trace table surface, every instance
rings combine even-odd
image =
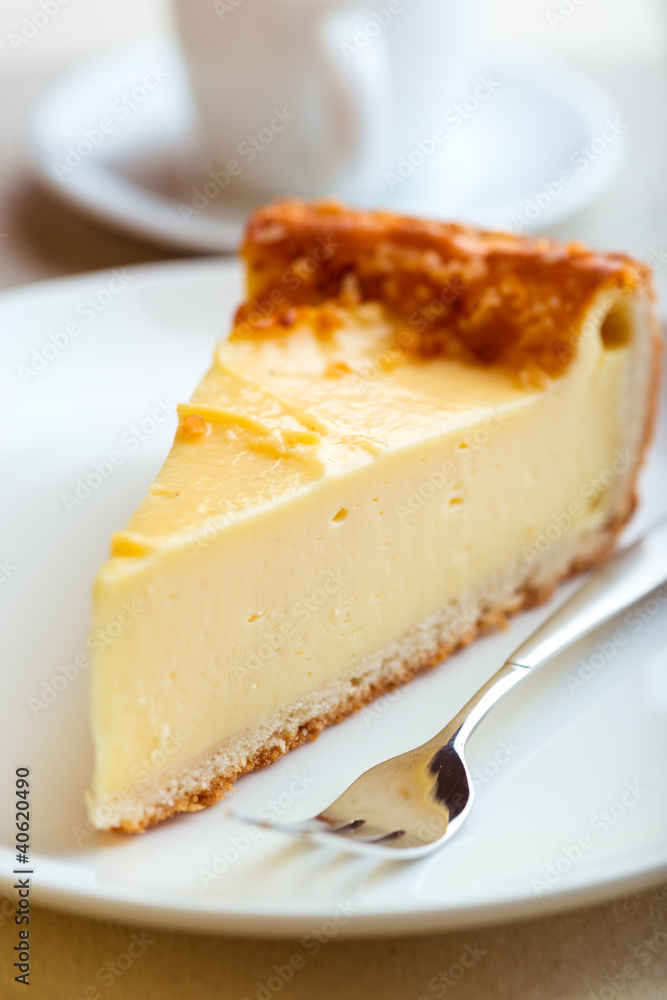
[[[613,1000],[617,995],[639,999],[667,997],[667,884],[609,903],[543,919],[467,931],[410,938],[330,943],[308,961],[279,992],[286,998],[435,998],[454,992],[458,1000],[494,998],[588,1000]],[[166,28],[169,19],[159,0],[130,5],[130,0],[73,0],[29,46],[14,52],[8,36],[38,5],[11,0],[0,13],[0,288],[83,271],[167,259],[170,254],[94,225],[40,191],[25,169],[23,127],[32,102],[54,74],[80,56],[115,42]],[[629,124],[630,154],[619,178],[593,205],[551,231],[554,235],[627,251],[643,259],[665,253],[667,246],[667,128],[667,71],[664,17],[656,0],[587,0],[561,23],[549,27],[545,13],[557,4],[502,0],[488,17],[494,36],[540,42],[595,74],[618,100]],[[245,998],[268,997],[261,987],[300,950],[300,942],[224,939],[106,923],[36,908],[32,922],[32,996],[38,998],[101,997],[111,988],[122,998]],[[0,995],[22,995],[13,978],[11,950],[16,941],[16,927],[6,905],[0,906]],[[478,957],[459,981],[459,959],[466,948]],[[134,934],[143,943],[131,965],[122,970]],[[660,293],[667,294],[667,267],[655,275]]]

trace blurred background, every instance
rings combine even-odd
[[[465,128],[452,147],[457,164],[441,204],[430,213],[549,234],[627,251],[656,266],[658,287],[667,291],[667,9],[661,0],[486,0],[474,6],[477,51],[472,88],[485,73],[505,72],[502,103],[488,102],[461,141]],[[72,190],[49,175],[49,144],[60,127],[64,150],[67,128],[79,127],[91,112],[85,105],[89,77],[71,77],[73,90],[44,110],[44,99],[61,75],[77,69],[83,59],[104,76],[109,57],[116,73],[123,69],[120,47],[175,34],[172,7],[165,0],[7,0],[0,6],[0,287],[101,267],[228,249],[234,245],[246,201],[235,203],[233,190],[173,235],[177,205],[191,205],[197,180],[181,167],[167,179],[131,170],[134,190],[119,206],[93,210],[87,198],[114,199],[100,188],[95,196],[78,190],[89,177],[93,156],[72,179]],[[126,149],[106,144],[115,157],[114,171],[140,133],[157,127],[158,103],[164,120],[170,116],[168,87],[144,107],[128,129]],[[375,203],[393,205],[394,191],[386,173]],[[61,121],[81,96],[80,124]],[[567,138],[578,113],[578,127],[590,130],[583,145],[576,133]],[[558,181],[564,164],[571,164],[572,183]],[[35,144],[35,110],[42,101],[38,142]],[[429,196],[415,208],[428,214]],[[154,201],[152,222],[146,187]],[[230,6],[226,24],[238,15]],[[176,194],[176,175],[184,193]]]

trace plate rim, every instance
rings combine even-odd
[[[108,919],[112,917],[135,925],[148,923],[155,927],[197,933],[214,933],[222,936],[290,939],[305,934],[336,916],[340,902],[328,901],[330,905],[297,914],[286,912],[284,900],[239,908],[239,898],[233,897],[222,907],[220,897],[198,898],[196,905],[184,905],[177,895],[150,893],[124,887],[96,886],[73,889],[67,885],[67,865],[39,855],[32,855],[31,864],[36,873],[30,891],[36,903],[65,912]],[[601,882],[588,882],[536,896],[514,894],[481,904],[421,907],[401,912],[357,913],[337,930],[336,938],[349,940],[390,936],[397,934],[416,936],[432,932],[462,930],[539,918],[583,907],[596,905],[657,885],[667,877],[667,860],[647,866],[638,865],[635,871]],[[39,885],[39,863],[65,868],[61,884],[57,879]],[[3,846],[0,850],[0,862],[5,871],[10,870],[12,852]],[[0,891],[11,892],[12,878],[1,874]],[[399,861],[395,864],[420,864]]]

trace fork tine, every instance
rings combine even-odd
[[[289,823],[282,823],[270,820],[244,816],[239,814],[235,817],[241,821],[260,828],[293,834],[313,834],[325,832],[328,828],[324,824],[317,822],[315,818],[299,822]]]
[[[261,828],[304,837],[320,843],[330,843],[335,839],[341,846],[348,845],[348,850],[354,853],[376,853],[380,856],[402,858],[421,856],[430,850],[430,845],[423,843],[401,829],[389,831],[371,827],[363,820],[359,819],[337,825],[333,818],[328,819],[322,814],[307,820],[290,823],[282,823],[244,816],[235,812],[235,817],[239,820]]]
[[[406,831],[401,829],[397,829],[393,831],[376,838],[369,838],[367,842],[372,843],[382,843],[398,839],[406,834]]]
[[[389,832],[373,828],[365,828],[365,820],[355,820],[341,826],[332,826],[330,822],[323,821],[317,822],[321,817],[292,824],[266,823],[264,828],[292,834],[298,834],[321,841],[328,841],[332,838],[339,838],[346,843],[355,844],[381,845],[386,842],[390,843],[405,835],[405,830],[399,829]]]
[[[306,820],[289,823],[282,823],[271,820],[264,820],[235,813],[235,817],[239,820],[261,828],[294,834],[310,835],[328,833],[339,833],[344,834],[349,831],[353,832],[363,825],[365,821],[360,819],[342,823],[329,820],[320,815]]]
[[[353,834],[351,835],[343,833],[343,836],[346,841],[352,841],[370,844],[380,844],[389,841],[395,840],[405,835],[405,831],[401,829],[397,829],[393,831],[378,833],[379,832]],[[331,831],[332,835],[338,836],[342,831]]]
[[[314,819],[322,821],[325,825],[325,832],[328,832],[343,835],[351,835],[366,825],[366,820],[359,818],[343,823],[329,818],[324,814],[319,814]]]
[[[370,843],[396,838],[403,835],[404,831],[398,830],[387,832],[376,828],[368,827],[364,819],[357,819],[346,822],[342,822],[331,819],[322,814],[306,820],[289,823],[282,823],[270,820],[265,820],[236,814],[237,819],[258,827],[294,835],[315,836],[339,836],[347,840],[357,840]]]
[[[394,840],[404,835],[405,831],[401,829],[387,830],[366,823],[362,821],[354,824],[336,829],[331,829],[323,831],[337,837],[341,837],[346,841],[356,841],[368,843],[378,843],[388,840]]]

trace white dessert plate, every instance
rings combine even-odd
[[[288,821],[313,815],[369,766],[422,742],[441,728],[516,646],[573,588],[569,583],[548,606],[517,616],[506,631],[488,635],[397,693],[388,696],[262,771],[240,779],[234,795],[202,813],[177,817],[140,836],[98,835],[87,824],[82,794],[91,774],[86,647],[91,579],[107,554],[109,537],[138,503],[166,454],[175,429],[172,403],[187,399],[203,371],[241,293],[238,264],[209,260],[160,264],[81,276],[18,289],[0,296],[3,362],[0,369],[2,492],[0,559],[0,612],[3,641],[3,718],[0,734],[3,808],[0,812],[0,880],[9,898],[17,864],[12,793],[17,768],[31,771],[31,867],[34,901],[82,913],[178,928],[234,934],[356,936],[458,927],[563,909],[640,888],[667,875],[667,605],[653,596],[637,612],[600,631],[524,683],[480,728],[468,748],[479,795],[469,820],[451,844],[433,857],[410,863],[380,863],[248,828],[229,814],[267,812]],[[667,493],[667,425],[663,406],[659,435],[642,478],[642,504],[629,532],[633,536],[665,512]]]
[[[78,65],[50,86],[35,107],[29,127],[29,158],[34,173],[53,193],[98,220],[151,242],[190,251],[225,252],[236,248],[246,214],[253,206],[233,183],[219,194],[209,187],[210,198],[195,195],[195,118],[179,51],[169,40],[157,39],[110,50]],[[430,170],[418,171],[409,184],[390,186],[381,178],[375,203],[398,210],[502,228],[545,228],[583,207],[602,190],[621,165],[627,127],[609,96],[590,78],[547,55],[489,56],[478,76],[491,82],[488,99],[476,102],[470,87],[462,96],[464,118],[447,120],[447,158],[440,183],[433,185]]]

